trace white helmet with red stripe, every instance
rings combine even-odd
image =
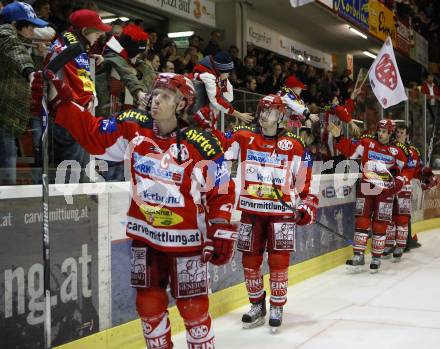
[[[376,128],[377,132],[380,129],[387,129],[389,134],[390,134],[394,131],[395,125],[394,121],[390,119],[382,119],[377,123]]]
[[[257,117],[259,118],[262,111],[268,110],[275,110],[279,111],[279,115],[278,120],[280,122],[285,120],[288,115],[290,115],[290,110],[286,104],[280,96],[271,94],[261,98],[258,103],[257,110]]]

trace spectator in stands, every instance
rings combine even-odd
[[[141,67],[147,64],[138,57],[147,49],[148,34],[143,31],[140,27],[134,24],[129,24],[123,28],[122,34],[118,37],[114,36],[108,41],[104,49],[104,63],[98,68],[96,73],[97,91],[99,104],[97,110],[98,115],[113,115],[121,111],[132,108],[133,106],[146,105],[146,94],[148,90],[147,86],[137,77],[141,75],[138,71],[146,71],[149,67]]]
[[[147,55],[146,59],[144,60],[146,64],[146,70],[143,75],[142,78],[144,84],[149,92],[152,88],[158,71],[159,71],[160,63],[160,59],[157,53],[153,52],[149,52]]]
[[[349,98],[352,87],[353,87],[353,81],[350,77],[351,73],[351,69],[345,69],[341,76],[339,82],[338,80],[338,85],[340,89],[341,98],[344,100],[348,98]]]
[[[157,33],[154,29],[150,29],[149,31],[148,29],[149,39],[149,46],[148,53],[153,52],[158,52],[157,47],[157,41],[158,37]]]
[[[7,185],[16,185],[16,163],[17,157],[16,140],[27,128],[31,114],[30,105],[31,97],[29,84],[32,82],[35,70],[34,63],[25,44],[29,44],[33,36],[34,27],[45,27],[48,23],[38,18],[30,5],[22,2],[14,2],[4,7],[1,13],[4,24],[0,26],[0,111],[0,169],[3,173],[0,177],[0,184]]]
[[[198,62],[199,61],[197,49],[195,47],[191,46],[185,51],[185,52],[183,56],[182,67],[181,66],[182,72],[183,73],[188,73],[192,72],[195,66]]]
[[[245,90],[250,91],[248,92],[256,93],[257,84],[255,76],[248,76],[246,79],[245,86]]]
[[[68,47],[79,42],[83,43],[85,50],[79,55],[67,63],[57,74],[59,78],[64,80],[71,86],[72,90],[73,100],[86,109],[93,112],[96,105],[95,90],[95,84],[92,78],[90,70],[90,55],[89,50],[103,34],[111,30],[111,26],[103,23],[97,12],[86,9],[81,9],[72,13],[69,19],[72,26],[72,30],[68,32],[64,32],[52,45],[52,53],[51,59]],[[74,139],[67,130],[58,125],[53,125],[52,131],[53,139],[53,146],[54,164],[56,167],[62,162],[66,160],[75,161],[79,163],[82,169],[84,169],[88,160],[88,155],[84,150]],[[103,60],[102,56],[94,55],[98,66]],[[66,168],[66,182],[70,181],[70,175]],[[81,176],[80,180],[83,181],[85,177]]]
[[[306,73],[307,65],[303,63],[302,62],[299,66],[297,71],[295,75],[296,75],[299,80],[302,81],[306,78]]]
[[[177,53],[177,46],[175,42],[171,41],[168,47],[168,54],[165,60],[163,62],[162,60],[162,65],[165,69],[167,60],[173,64],[173,69],[180,74],[181,73],[183,72],[184,66],[185,68],[187,62],[185,62],[184,58]]]
[[[281,64],[277,63],[273,65],[272,72],[266,79],[260,89],[260,93],[265,94],[276,94],[281,88],[283,84],[282,68]]]
[[[237,69],[237,74],[239,79],[242,80],[246,79],[247,76],[257,76],[258,74],[257,70],[256,69],[256,58],[251,56],[247,55],[244,59],[242,66]]]
[[[434,81],[434,75],[429,73],[425,81],[422,86],[421,91],[422,93],[426,95],[427,101],[427,103],[431,106],[432,110],[434,113],[438,113],[440,101],[440,91],[439,87]]]
[[[203,39],[199,36],[195,34],[192,34],[188,39],[189,44],[189,48],[194,48],[196,51],[197,58],[197,62],[199,62],[204,57],[202,52],[201,51],[201,42]]]
[[[174,63],[168,60],[165,63],[165,65],[161,67],[161,72],[168,73],[173,73],[175,72],[175,68]]]
[[[112,26],[111,34],[114,35],[121,35],[124,27],[127,24],[119,18],[111,22],[111,28]]]
[[[244,123],[249,123],[254,118],[248,113],[242,113],[236,110],[231,104],[233,97],[233,91],[232,86],[228,79],[230,73],[234,68],[232,59],[228,53],[224,52],[219,52],[214,56],[210,55],[205,57],[196,66],[193,73],[194,78],[202,82],[209,100],[209,105],[203,106],[195,116],[196,120],[199,125],[203,124],[207,127],[216,128],[216,122],[220,112],[231,115]]]
[[[204,51],[204,55],[206,56],[210,55],[214,55],[221,51],[221,48],[219,43],[221,39],[221,35],[220,31],[216,30],[215,30],[211,32],[211,37]]]
[[[229,53],[232,59],[234,64],[234,68],[235,72],[237,72],[241,70],[243,65],[242,61],[239,56],[239,50],[237,46],[233,45],[229,47]]]
[[[329,70],[330,71],[326,71],[324,77],[319,81],[318,86],[318,97],[320,101],[324,103],[328,103],[332,101],[333,95],[333,91],[335,91],[338,87],[336,82],[333,76],[333,72]]]
[[[51,11],[50,3],[49,0],[36,0],[32,5],[33,9],[34,9],[37,16],[47,22],[49,22]]]

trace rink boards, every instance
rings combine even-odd
[[[51,185],[50,219],[51,223],[52,329],[54,346],[72,342],[62,348],[125,348],[136,347],[142,340],[134,304],[134,292],[129,285],[129,253],[130,241],[125,238],[125,215],[129,204],[128,183],[97,183],[76,185]],[[0,291],[3,299],[0,303],[0,337],[7,348],[43,348],[42,311],[42,272],[40,186],[22,186],[18,187],[0,187]],[[295,283],[341,264],[352,251],[345,242],[313,226],[298,229],[296,235],[296,251],[291,259],[290,283]],[[331,175],[314,176],[314,191],[320,198],[319,221],[352,237],[354,229],[354,186],[341,177],[337,178]],[[240,262],[241,255],[237,252],[232,263],[223,267],[210,268],[211,290],[211,311],[215,317],[247,302]],[[439,188],[426,196],[429,218],[439,214],[435,211],[440,192]],[[414,204],[419,208],[413,215],[413,220],[424,219],[421,207],[422,198],[418,191],[414,197]],[[173,333],[183,329],[183,324],[178,318],[174,307],[170,312],[173,324]],[[239,212],[234,212],[234,220],[239,221]],[[67,190],[72,195],[66,199],[63,195]],[[85,336],[89,337],[73,342]]]

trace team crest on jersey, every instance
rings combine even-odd
[[[392,155],[395,156],[398,154],[398,150],[396,148],[392,147],[390,147],[389,150]]]
[[[184,161],[188,160],[190,156],[189,157],[189,153],[188,149],[185,144],[180,144],[180,152],[181,160]],[[179,150],[179,149],[176,143],[175,143],[170,146],[169,150],[172,156],[176,159],[178,158]]]
[[[278,144],[277,143],[279,149],[286,151],[291,150],[293,147],[293,143],[290,141],[286,139],[283,139],[279,141]]]

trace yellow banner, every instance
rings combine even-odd
[[[397,44],[397,32],[396,25],[393,12],[384,5],[378,1],[374,0],[370,0],[368,3],[369,9],[369,32],[380,39],[384,41],[386,40],[387,36],[391,36],[394,48]]]

